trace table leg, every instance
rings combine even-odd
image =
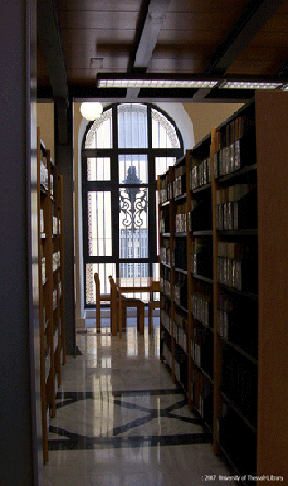
[[[117,336],[117,293],[112,291],[111,300],[111,332],[112,336]]]
[[[120,289],[119,292],[119,339],[122,339],[122,295]]]

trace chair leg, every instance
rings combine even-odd
[[[100,330],[100,303],[96,305],[96,329],[99,330]]]
[[[139,312],[139,329],[140,335],[144,335],[144,303],[140,303],[142,304],[138,307],[138,311],[137,316]]]
[[[153,331],[152,318],[152,307],[151,303],[148,303],[148,333],[149,335],[153,335]]]

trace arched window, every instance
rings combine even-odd
[[[166,171],[169,165],[174,165],[177,158],[183,155],[183,143],[181,135],[172,119],[157,107],[150,104],[129,103],[115,104],[106,108],[97,120],[88,124],[82,144],[82,185],[83,207],[83,243],[85,290],[85,306],[95,305],[95,295],[93,275],[97,271],[100,277],[101,293],[109,293],[108,277],[111,273],[115,277],[144,277],[156,275],[158,266],[156,225],[157,219],[157,203],[156,199],[157,175]]]

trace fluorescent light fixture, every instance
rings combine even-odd
[[[177,76],[169,74],[166,75],[162,74],[157,75],[155,74],[125,74],[120,75],[116,74],[114,75],[110,73],[105,75],[101,73],[97,75],[97,88],[160,88],[168,88],[166,89],[175,88],[212,88],[216,86],[218,82],[217,78],[211,78],[200,75],[177,75]]]
[[[284,86],[288,91],[288,80],[280,79],[267,76],[259,77],[260,76],[226,75],[225,77],[201,74],[175,73],[157,73],[97,73],[97,88],[122,88],[126,89],[133,88],[139,89],[144,88],[167,89],[174,88],[199,89],[203,88],[210,89],[216,87],[220,89],[248,89],[252,90],[269,89],[280,89]]]
[[[234,81],[230,80],[232,81],[225,81],[221,86],[221,88],[228,89],[256,89],[254,90],[261,89],[274,89],[278,88],[282,86],[282,82],[281,81],[277,82],[263,82],[243,81]]]

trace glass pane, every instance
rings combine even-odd
[[[112,108],[102,113],[94,122],[90,129],[87,133],[85,143],[85,148],[112,148]]]
[[[162,113],[157,110],[152,108],[152,148],[180,148],[180,141],[177,135],[175,127],[172,124]]]
[[[100,285],[100,294],[110,294],[110,284],[108,278],[111,274],[115,280],[116,276],[116,264],[112,263],[106,263],[94,264],[90,263],[86,265],[86,304],[96,304],[95,291],[94,274],[96,271],[99,275]]]
[[[89,256],[112,256],[112,236],[111,213],[111,191],[90,191],[87,198],[88,208],[88,252]]]
[[[147,108],[145,105],[128,103],[130,104],[124,104],[118,105],[118,148],[147,148],[148,144],[147,127]]]
[[[107,181],[111,179],[110,161],[109,157],[91,157],[87,159],[87,180],[90,181]]]
[[[158,175],[161,175],[166,172],[169,166],[171,166],[175,165],[176,161],[176,157],[156,157],[155,160],[155,166],[156,180]]]
[[[147,200],[148,194],[148,190],[144,188],[127,188],[119,190],[119,254],[120,258],[148,258],[148,205]]]
[[[119,173],[119,183],[130,184],[142,184],[148,183],[148,170],[147,155],[119,155],[118,161]]]

